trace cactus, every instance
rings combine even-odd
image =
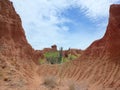
[[[61,47],[59,51],[59,56],[58,63],[61,63],[62,62],[63,54],[63,47]]]

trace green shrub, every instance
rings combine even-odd
[[[62,63],[69,62],[68,58],[63,58],[62,61]]]
[[[70,60],[73,60],[77,58],[77,56],[70,54],[69,53],[68,57],[63,57],[63,48],[61,47],[59,51],[51,51],[47,52],[44,54],[45,58],[46,59],[48,63],[53,64],[59,64],[67,62]],[[45,62],[42,60],[39,61],[41,65],[42,64]]]
[[[39,64],[45,64],[47,62],[43,59],[39,59]]]
[[[68,58],[69,60],[73,60],[77,58],[77,56],[70,54],[69,53]]]
[[[54,64],[58,62],[59,54],[59,52],[55,51],[57,52],[46,52],[44,55],[46,59],[49,63]]]

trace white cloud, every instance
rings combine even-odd
[[[69,32],[70,28],[69,27],[64,25],[65,22],[73,22],[67,18],[62,17],[61,12],[62,12],[68,8],[73,7],[79,7],[81,11],[82,10],[85,15],[92,19],[98,19],[96,18],[106,17],[108,14],[108,10],[109,6],[111,3],[115,3],[120,0],[83,0],[45,0],[36,0],[32,1],[28,0],[12,0],[17,11],[20,15],[22,19],[24,28],[26,33],[27,38],[30,44],[36,49],[40,49],[44,47],[47,47],[53,44],[58,44],[58,46],[70,45],[73,47],[77,47],[81,44],[75,45],[77,42],[77,36],[79,36],[79,34],[75,35],[73,35],[73,39],[68,36],[67,37],[66,32]],[[85,43],[86,45],[84,46],[81,47],[84,48],[89,44],[87,43]],[[58,26],[58,24],[61,24],[61,27]],[[89,39],[88,42],[90,42]],[[70,40],[72,39],[72,41]],[[71,44],[72,42],[73,44]]]
[[[108,15],[109,7],[111,4],[116,3],[120,0],[76,0],[76,1],[78,5],[78,7],[79,5],[81,9],[82,8],[86,15],[93,19],[104,17]]]

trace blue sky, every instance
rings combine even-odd
[[[46,47],[50,47],[51,45],[55,44],[59,47],[58,48],[62,46],[65,49],[72,48],[85,49],[95,40],[100,39],[104,35],[108,21],[109,11],[109,6],[114,3],[119,3],[119,0],[72,0],[46,0],[31,0],[33,1],[27,0],[10,0],[12,1],[17,12],[20,16],[22,20],[22,24],[25,31],[26,37],[28,41],[32,46],[35,49],[42,49]]]

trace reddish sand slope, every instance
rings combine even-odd
[[[74,90],[120,90],[120,5],[112,5],[110,8],[110,13],[109,22],[107,28],[107,30],[103,38],[92,43],[92,45],[85,50],[80,57],[72,62],[66,63],[67,64],[55,65],[43,65],[39,66],[35,64],[40,56],[40,55],[39,51],[37,51],[33,50],[31,46],[28,43],[26,39],[24,31],[22,27],[21,20],[18,14],[17,15],[12,4],[9,0],[0,0],[0,31],[0,90],[49,90],[51,89],[43,87],[42,82],[43,76],[46,77],[51,76],[56,77],[57,75],[57,81],[62,80],[61,84],[59,84],[57,88],[51,90],[69,90],[71,90],[66,87],[69,82],[70,82],[69,79],[77,83],[79,87]]]

